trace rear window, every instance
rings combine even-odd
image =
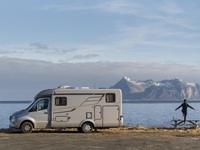
[[[110,103],[114,103],[116,100],[115,94],[113,93],[110,93],[106,94],[106,102]]]
[[[58,106],[66,106],[67,104],[67,98],[65,97],[56,97],[55,100],[55,105]]]

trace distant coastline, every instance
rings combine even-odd
[[[180,103],[184,102],[180,100],[181,101],[174,100],[176,101],[170,100],[172,101],[158,101],[154,100],[150,101],[151,100],[147,101],[141,101],[127,100],[123,100],[122,103]],[[194,100],[192,101],[188,100],[188,103],[200,103],[200,100]]]
[[[122,103],[180,103],[183,101],[172,101],[174,100],[168,101],[154,101],[156,100],[152,101],[154,100],[150,101],[141,101],[127,100],[123,100]],[[13,103],[17,104],[30,103],[33,101],[20,100],[22,101],[0,101],[0,104],[15,104]],[[198,100],[194,101],[187,101],[190,103],[200,103],[200,100],[196,101]]]
[[[32,101],[26,101],[20,100],[22,101],[0,101],[0,104],[5,104],[14,103],[18,104],[16,103],[30,103]]]

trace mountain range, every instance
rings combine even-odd
[[[123,98],[124,101],[128,100],[129,101],[179,101],[185,99],[185,98],[191,100],[200,100],[200,85],[197,83],[187,83],[182,80],[177,78],[173,79],[167,79],[157,82],[154,81],[150,79],[151,80],[139,81],[133,80],[125,76],[119,81],[114,85],[109,88],[117,88],[122,90]]]

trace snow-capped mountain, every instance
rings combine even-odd
[[[174,78],[176,79],[165,80],[161,80],[163,81],[156,82],[152,80],[138,81],[132,80],[129,78],[125,76],[118,82],[114,85],[109,88],[118,88],[122,90],[123,95],[123,99],[133,100],[137,101],[139,100],[152,101],[150,100],[159,101],[168,101],[179,100],[183,100],[184,98],[192,100],[200,100],[200,85],[196,83],[187,83],[180,79]]]

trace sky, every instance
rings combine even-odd
[[[146,0],[50,0],[19,0],[15,1],[11,0],[0,0],[0,16],[1,20],[0,31],[0,100],[33,100],[35,95],[41,90],[66,85],[76,87],[91,87],[89,88],[109,87],[113,85],[126,75],[133,80],[143,80],[152,79],[156,81],[167,79],[179,78],[187,82],[191,82],[200,83],[200,22],[199,18],[200,14],[200,1],[176,0],[156,0],[152,1]]]

